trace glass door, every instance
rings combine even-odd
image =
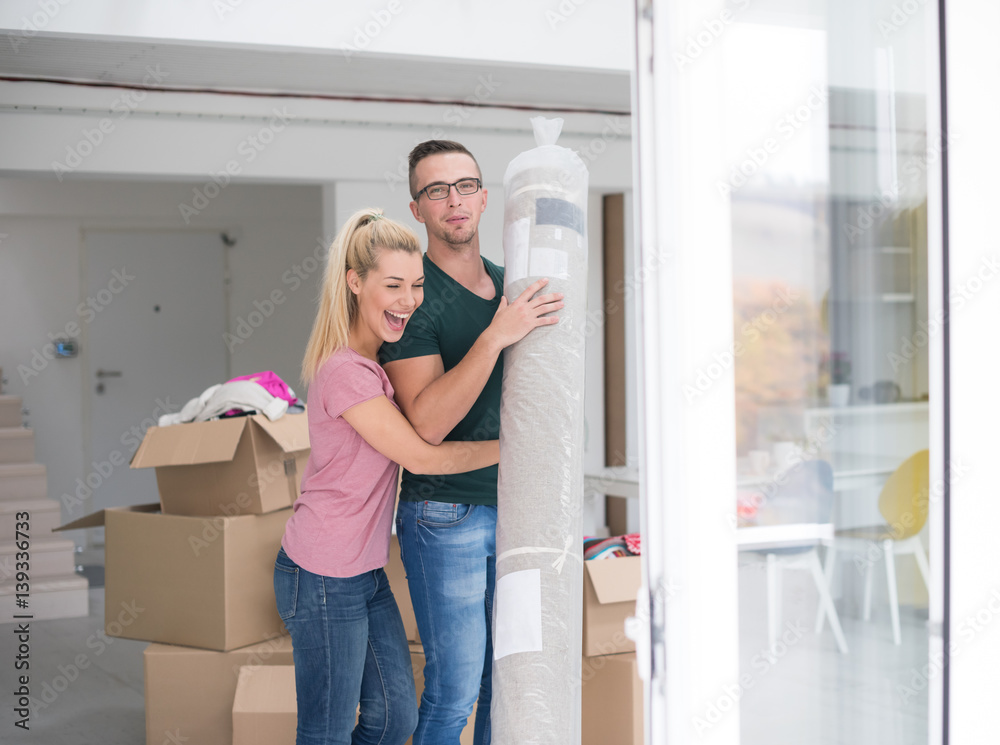
[[[940,246],[927,238],[941,197],[933,182],[941,154],[935,6],[865,0],[730,0],[723,2],[639,2],[637,81],[640,261],[660,268],[642,287],[644,531],[663,547],[646,558],[652,611],[651,696],[667,704],[649,707],[647,742],[882,745],[939,742],[943,678],[940,653],[942,608],[941,503],[943,493],[941,345]]]

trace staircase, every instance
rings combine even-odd
[[[0,394],[0,623],[21,622],[26,617],[35,620],[88,616],[88,580],[75,572],[75,543],[51,532],[61,521],[60,503],[48,498],[46,466],[35,462],[34,431],[23,426],[21,397]]]

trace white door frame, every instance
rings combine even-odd
[[[952,476],[941,501],[948,522],[938,540],[950,543],[946,564],[935,569],[947,572],[947,585],[939,598],[937,617],[951,659],[931,681],[931,693],[938,689],[945,700],[941,724],[949,743],[985,742],[996,739],[1000,718],[997,708],[997,662],[1000,656],[1000,547],[996,532],[1000,521],[1000,493],[995,472],[1000,446],[1000,398],[995,391],[1000,355],[996,339],[1000,310],[1000,248],[996,236],[996,207],[1000,200],[1000,185],[993,165],[996,161],[996,124],[1000,117],[997,97],[984,90],[982,81],[992,79],[1000,68],[1000,49],[994,35],[1000,20],[1000,6],[993,0],[938,0],[944,20],[947,131],[952,137],[944,159],[947,208],[937,228],[944,241],[946,291],[950,302],[944,382],[949,399],[948,418],[940,423],[946,428]]]
[[[732,309],[733,305],[729,203],[719,196],[713,181],[723,170],[722,56],[704,54],[698,64],[682,70],[672,60],[672,50],[683,48],[682,31],[724,10],[723,1],[637,0],[637,70],[633,109],[638,133],[634,139],[637,192],[639,326],[641,425],[640,459],[644,578],[648,592],[650,631],[652,675],[646,688],[646,743],[733,745],[739,741],[739,707],[731,692],[739,684],[737,607],[738,603],[736,533],[731,518],[735,508],[735,440]],[[711,704],[721,705],[726,715],[707,729],[699,726]],[[699,373],[711,365],[712,385],[692,394]]]

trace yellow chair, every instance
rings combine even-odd
[[[927,520],[929,504],[929,450],[922,450],[909,457],[892,473],[880,492],[878,507],[885,521],[883,525],[836,531],[834,545],[828,548],[824,569],[829,587],[832,582],[837,553],[843,549],[864,556],[865,588],[863,619],[870,620],[873,564],[884,558],[894,642],[901,645],[898,597],[894,557],[909,554],[914,556],[925,586],[929,587],[929,564],[919,534]],[[821,631],[826,617],[822,612],[817,614],[816,633]]]

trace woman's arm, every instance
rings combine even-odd
[[[429,444],[420,437],[407,420],[384,395],[351,407],[342,413],[343,418],[373,447],[386,457],[398,463],[411,473],[420,474],[450,474],[474,470],[499,463],[499,444],[497,440],[473,442],[469,441],[450,441],[435,445]]]

